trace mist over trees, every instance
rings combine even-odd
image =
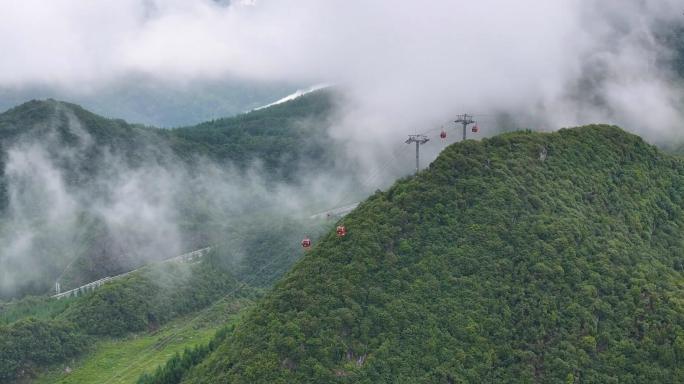
[[[247,253],[254,257],[242,265],[258,265],[260,256],[245,251],[263,243],[295,249],[302,232],[285,223],[307,217],[349,191],[343,182],[354,177],[347,170],[336,170],[336,149],[326,134],[326,117],[332,113],[332,94],[318,93],[292,102],[232,118],[216,120],[193,127],[163,130],[101,118],[74,105],[53,101],[36,101],[25,104],[0,115],[0,134],[2,138],[2,159],[0,237],[4,246],[0,251],[2,297],[15,297],[28,293],[41,294],[52,289],[58,277],[64,290],[103,277],[122,273],[151,261],[156,261],[206,246],[229,243],[233,248],[232,262],[239,267]],[[334,186],[338,193],[320,193]]]

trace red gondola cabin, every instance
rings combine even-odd
[[[301,242],[302,247],[306,250],[307,250],[311,247],[312,243],[310,239],[307,237],[305,237]]]
[[[472,132],[474,133],[478,133],[479,131],[479,127],[478,125],[474,125],[472,128]]]
[[[337,236],[340,237],[344,237],[346,234],[346,230],[345,226],[338,226],[336,230]]]
[[[442,139],[446,139],[447,135],[446,131],[442,130],[440,134],[440,138]]]

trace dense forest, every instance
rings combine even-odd
[[[398,182],[387,191],[376,193],[342,221],[349,231],[344,239],[328,233],[235,328],[211,354],[182,377],[186,383],[256,383],[329,382],[390,383],[544,382],[553,383],[599,382],[603,383],[676,382],[684,381],[684,262],[683,243],[684,163],[614,126],[589,126],[550,133],[513,132],[477,142],[469,141],[449,146],[426,171]]]

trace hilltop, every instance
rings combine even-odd
[[[184,376],[184,383],[229,383],[356,382],[370,383],[563,382],[681,382],[684,378],[684,210],[684,162],[665,154],[638,137],[611,126],[588,126],[551,133],[513,132],[477,142],[469,141],[449,146],[425,172],[399,181],[385,192],[377,192],[342,221],[349,232],[343,239],[328,233],[256,306],[210,356]]]

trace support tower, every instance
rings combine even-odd
[[[476,123],[476,122],[477,121],[473,120],[473,116],[468,114],[464,114],[460,115],[457,115],[457,119],[454,121],[463,125],[463,140],[466,140],[466,134],[468,125]]]
[[[409,135],[409,137],[406,141],[405,143],[408,144],[415,143],[416,145],[416,173],[418,173],[420,169],[419,156],[419,149],[420,145],[424,144],[429,141],[429,138],[425,135],[421,134],[417,134],[415,135]]]

